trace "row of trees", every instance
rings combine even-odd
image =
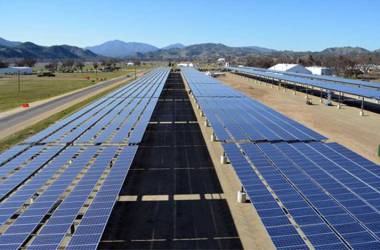
[[[7,68],[9,65],[9,63],[5,61],[0,60],[0,68]]]
[[[85,64],[81,61],[77,61],[69,59],[61,61],[53,61],[45,65],[46,70],[52,71],[52,72],[60,70],[61,71],[66,72],[79,71],[83,71]],[[102,60],[98,62],[92,62],[91,67],[97,72],[100,68],[104,70],[111,71],[117,70],[121,68],[117,65],[120,63],[120,60],[112,59],[108,59],[106,60]],[[141,61],[134,61],[135,66],[141,65]]]
[[[45,65],[45,69],[51,71],[56,71],[60,70],[64,72],[83,71],[85,65],[83,61],[77,60],[67,59],[60,61],[56,60],[52,61]],[[118,65],[120,62],[120,60],[114,59],[106,59],[98,62],[92,62],[92,68],[96,71],[101,68],[111,71],[119,69]],[[14,62],[14,65],[19,67],[26,66],[31,67],[35,66],[37,60],[30,58],[25,58]],[[5,68],[10,66],[10,62],[0,60],[0,68]],[[141,62],[139,60],[135,60],[134,63],[137,66],[141,65]]]
[[[36,64],[37,60],[32,58],[25,58],[20,60],[19,60],[14,63],[16,66],[21,67],[27,66],[28,67],[32,67]],[[0,68],[4,68],[9,67],[10,63],[9,62],[0,60]]]

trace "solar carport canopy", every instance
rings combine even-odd
[[[319,78],[317,79],[313,75],[313,79],[303,77],[306,74],[300,74],[292,73],[291,75],[287,73],[285,74],[282,72],[276,72],[267,70],[245,67],[227,67],[226,69],[240,73],[245,74],[266,78],[283,81],[296,83],[319,88],[353,95],[373,99],[380,100],[380,90],[373,89],[360,87],[361,86],[365,86],[364,83],[375,85],[375,83],[372,84],[368,82],[361,81],[362,85],[355,84],[357,85],[350,84],[351,80],[347,80],[346,82],[341,81],[337,82],[323,80]]]
[[[360,80],[350,79],[340,77],[323,75],[305,74],[301,73],[287,72],[283,72],[261,68],[251,67],[244,67],[242,68],[248,69],[252,69],[261,71],[265,71],[279,73],[286,75],[290,75],[294,76],[320,80],[327,81],[336,82],[344,84],[354,85],[358,87],[364,87],[380,89],[380,83]]]

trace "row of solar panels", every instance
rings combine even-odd
[[[0,155],[0,249],[17,249],[21,247],[27,247],[31,249],[55,249],[64,246],[68,249],[96,249],[102,235],[138,147],[130,144],[140,142],[169,73],[168,67],[152,71],[141,78],[121,88],[94,102],[72,115],[60,121],[38,134],[26,140],[27,143],[15,146]],[[120,143],[96,145],[97,139],[105,134],[104,138],[114,138],[122,132]],[[136,121],[138,125],[126,125],[130,120]],[[55,142],[55,144],[42,142]]]
[[[191,90],[191,94],[206,116],[210,124],[213,128],[217,140],[228,142],[235,141],[317,141],[327,139],[319,134],[294,121],[283,115],[229,87],[222,84],[218,81],[192,68],[183,68],[182,73]],[[202,83],[206,76],[208,78],[206,83]]]
[[[69,143],[81,136],[77,142],[85,143],[90,141],[98,143],[106,142],[117,143],[126,143],[129,136],[135,126],[137,126],[134,132],[136,135],[129,139],[133,143],[138,143],[141,139],[140,134],[135,133],[145,129],[143,123],[149,119],[152,112],[152,108],[156,105],[164,84],[169,73],[169,68],[153,70],[143,77],[116,91],[109,94],[68,117],[58,122],[52,126],[25,141],[26,143],[41,142]],[[143,128],[139,128],[135,123],[140,123]]]
[[[110,147],[92,146],[88,147],[78,146],[68,146],[57,156],[52,158],[49,163],[27,180],[19,189],[15,190],[0,203],[0,220],[2,231],[0,238],[0,249],[17,249],[27,243],[28,248],[56,249],[65,239],[69,241],[64,244],[68,246],[96,247],[100,239],[129,168],[136,152],[137,146],[117,147]],[[92,237],[92,241],[87,241],[88,237]]]
[[[255,101],[241,101],[245,98],[200,97],[193,95],[202,110],[211,106],[202,102],[213,103],[212,109],[204,113],[215,133],[231,137],[232,141],[222,143],[224,150],[248,196],[260,217],[262,222],[276,247],[280,249],[309,249],[310,245],[317,249],[378,249],[380,245],[380,170],[379,166],[368,160],[336,143],[324,143],[319,141],[295,142],[288,134],[294,130],[288,128],[284,129],[279,121],[272,115],[261,110],[261,103],[259,108],[241,111],[241,107],[250,102],[254,105]],[[282,135],[283,140],[272,140],[245,142],[238,141],[245,136],[242,130],[254,136],[258,134],[266,135],[264,128],[270,128],[271,132]],[[197,85],[201,85],[201,81],[191,81],[191,76],[185,72],[191,71],[193,76],[200,75],[191,69],[184,69],[184,73],[188,78],[188,84],[191,90]],[[236,117],[237,112],[242,117],[252,116],[262,121],[244,124],[241,119]],[[221,119],[219,113],[231,118],[230,123],[219,123],[213,120]],[[210,86],[209,79],[205,85]],[[214,84],[220,84],[214,79]],[[233,123],[236,118],[239,122]]]
[[[30,150],[30,145],[36,143],[56,143],[60,144],[71,143],[83,143],[87,144],[108,143],[139,143],[147,125],[169,73],[169,68],[162,68],[153,70],[141,78],[93,102],[80,110],[48,127],[48,128],[25,140],[22,144],[15,146],[0,154],[0,166],[17,156],[22,159],[30,154],[25,150]],[[24,156],[19,155],[24,152]]]
[[[246,144],[223,144],[224,149],[249,197],[274,243],[277,248],[286,247],[296,249],[306,249],[306,242],[310,242],[315,248],[326,249],[378,249],[380,245],[380,167],[336,143],[328,143],[314,142],[312,143],[274,143]],[[295,220],[296,225],[290,221]]]
[[[242,67],[245,68],[252,69],[260,71],[267,71],[289,75],[306,78],[311,79],[315,79],[330,82],[335,82],[347,85],[353,85],[357,87],[363,87],[374,88],[379,90],[380,88],[380,83],[360,80],[350,79],[340,77],[323,75],[305,74],[301,73],[285,72],[266,69],[262,68],[250,67]]]
[[[371,88],[360,88],[355,85],[346,84],[339,82],[326,81],[324,80],[313,78],[312,79],[297,75],[284,74],[281,72],[277,72],[266,70],[265,71],[247,67],[228,67],[225,69],[235,72],[255,76],[255,77],[278,81],[284,81],[288,83],[295,83],[305,85],[311,87],[315,87],[336,92],[339,92],[372,99],[380,100],[380,90]]]

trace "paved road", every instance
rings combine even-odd
[[[24,111],[7,116],[0,119],[0,135],[4,135],[4,131],[21,123],[45,113],[75,100],[83,96],[96,92],[117,82],[129,79],[125,76],[120,77],[105,81],[84,89],[78,91],[71,94],[67,95],[61,97],[50,101],[35,107],[32,107]]]

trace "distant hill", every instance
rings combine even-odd
[[[114,41],[109,41],[99,45],[88,47],[86,48],[89,50],[97,54],[109,57],[122,58],[136,56],[137,54],[150,52],[159,50],[160,49],[152,45],[144,43],[132,42],[126,42],[118,40],[112,40]]]
[[[175,44],[171,44],[160,49],[162,50],[177,49],[181,49],[185,47],[186,47],[186,46],[180,43],[173,43]]]
[[[26,42],[12,47],[0,46],[0,58],[10,59],[27,58],[34,58],[39,60],[77,59],[91,59],[99,57],[92,52],[78,47],[66,45],[59,45],[47,47],[43,46],[40,46],[30,42]]]
[[[372,53],[368,50],[360,47],[331,47],[333,48],[328,48],[320,52],[320,53],[325,54],[344,55],[354,55]]]
[[[274,50],[258,47],[253,46],[251,47],[230,47],[220,43],[205,43],[201,44],[197,44],[188,46],[181,48],[175,48],[150,52],[141,55],[143,59],[161,59],[165,60],[172,59],[210,59],[212,60],[216,58],[223,57],[233,57],[246,56],[252,54],[264,54],[273,52]]]
[[[377,61],[380,56],[380,49],[372,51],[359,47],[337,47],[327,48],[319,52],[305,51],[281,51],[263,47],[253,46],[232,47],[219,43],[205,43],[186,46],[180,43],[174,43],[160,49],[157,47],[146,43],[130,42],[126,42],[118,40],[109,41],[99,45],[90,47],[83,49],[78,47],[66,45],[42,46],[29,42],[15,42],[0,38],[0,59],[34,58],[40,60],[79,59],[85,60],[100,59],[106,57],[123,58],[121,59],[134,58],[144,60],[191,60],[214,61],[218,58],[223,57],[230,61],[242,58],[266,56],[274,58],[278,61],[295,61],[299,58],[304,59],[308,59],[311,55],[317,60],[327,57],[336,56],[347,56],[355,59],[364,57],[373,56],[374,61]]]
[[[273,49],[266,48],[262,47],[254,46],[249,46],[245,47],[242,48],[248,48],[254,50],[258,52],[265,53],[270,53],[277,52],[277,50]]]
[[[4,39],[0,37],[0,46],[14,47],[17,46],[21,44],[21,42],[11,41]]]

